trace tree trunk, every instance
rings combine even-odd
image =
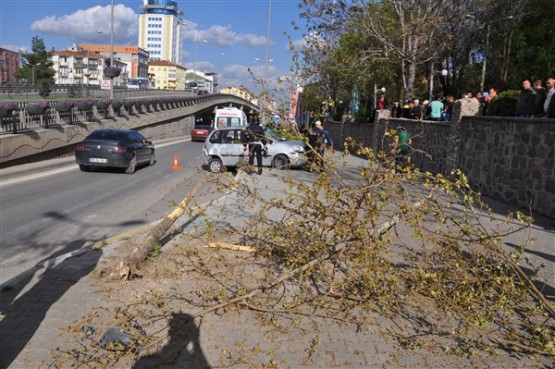
[[[205,181],[200,181],[195,184],[188,194],[172,212],[166,215],[160,223],[150,230],[143,241],[133,247],[119,263],[114,267],[117,260],[107,259],[99,269],[98,277],[105,277],[114,280],[130,280],[134,275],[138,275],[138,271],[142,262],[147,259],[148,255],[152,252],[155,244],[161,240],[178,218],[182,216],[190,201],[204,184]]]

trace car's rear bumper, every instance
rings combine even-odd
[[[81,153],[76,153],[75,156],[77,164],[92,167],[110,167],[125,168],[129,166],[130,158],[126,155],[95,156],[90,155]],[[94,159],[105,159],[104,163]]]

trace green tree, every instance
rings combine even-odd
[[[52,67],[54,65],[50,59],[50,53],[46,51],[46,48],[43,40],[40,37],[36,36],[32,39],[31,53],[23,53],[22,56],[26,62],[16,73],[16,78],[25,80],[28,84],[32,83],[34,78],[35,84],[42,85],[46,83],[49,86],[55,83],[54,79],[55,71]]]

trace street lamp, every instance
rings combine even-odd
[[[111,24],[110,45],[110,66],[113,67],[114,65],[114,11],[114,0],[112,0],[111,3]],[[109,97],[112,102],[114,98],[114,77],[110,77],[110,84]]]
[[[375,84],[374,87],[374,109],[376,109],[377,103],[377,93],[380,92],[385,93],[386,89],[387,88],[383,87],[380,89],[377,88],[377,84]]]
[[[87,86],[89,83],[89,78],[91,75],[91,73],[89,72],[85,73],[82,75],[84,76],[81,80],[81,86],[82,96],[85,96],[84,91],[84,78],[85,76],[87,79]],[[87,97],[88,95],[89,89],[87,89]]]
[[[429,96],[429,101],[432,101],[433,99],[434,78],[435,71],[433,66],[434,64],[435,63],[431,63],[430,77]],[[448,76],[448,72],[445,68],[438,72],[440,72],[442,77],[446,77]]]
[[[40,62],[36,64],[28,64],[31,66],[32,70],[32,84],[34,87],[35,83],[35,72],[34,70],[35,66],[38,66],[42,64]]]
[[[197,33],[195,50],[194,67],[194,81],[193,87],[194,87],[198,86],[197,79],[197,63],[198,47],[200,36],[200,32],[197,28]],[[203,40],[202,39],[203,43],[207,43],[207,40]]]
[[[265,58],[264,81],[264,94],[266,101],[268,105],[270,100],[268,95],[269,93],[268,71],[269,67],[269,56],[270,36],[271,14],[272,6],[272,2],[273,1],[269,0],[268,13],[267,23],[266,46]],[[266,120],[265,112],[262,117],[263,121],[267,121]]]

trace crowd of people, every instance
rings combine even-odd
[[[391,116],[397,118],[403,118],[421,120],[444,121],[448,122],[451,121],[454,99],[453,95],[449,95],[444,98],[439,96],[434,96],[431,102],[429,100],[425,100],[421,103],[419,99],[407,99],[402,102],[394,102],[391,111]]]
[[[515,117],[530,118],[530,117],[541,118],[555,118],[555,78],[548,78],[546,81],[546,87],[544,88],[541,80],[537,80],[532,83],[528,80],[524,80],[522,83],[522,87],[518,96],[515,108]]]
[[[528,80],[522,81],[522,88],[517,98],[515,109],[515,117],[555,118],[555,98],[552,97],[555,93],[555,78],[548,78],[545,83],[545,88],[541,80],[537,80],[532,83]],[[392,117],[411,119],[450,122],[452,118],[453,104],[455,100],[453,95],[448,95],[444,97],[438,96],[433,96],[431,103],[428,99],[421,102],[419,99],[407,99],[403,101],[393,103],[390,109]],[[491,88],[487,91],[483,92],[479,91],[475,93],[469,91],[460,98],[473,98],[477,100],[480,105],[480,115],[492,115],[491,108],[493,101],[498,98],[497,88]],[[388,102],[383,94],[375,105],[377,110],[388,108]]]

